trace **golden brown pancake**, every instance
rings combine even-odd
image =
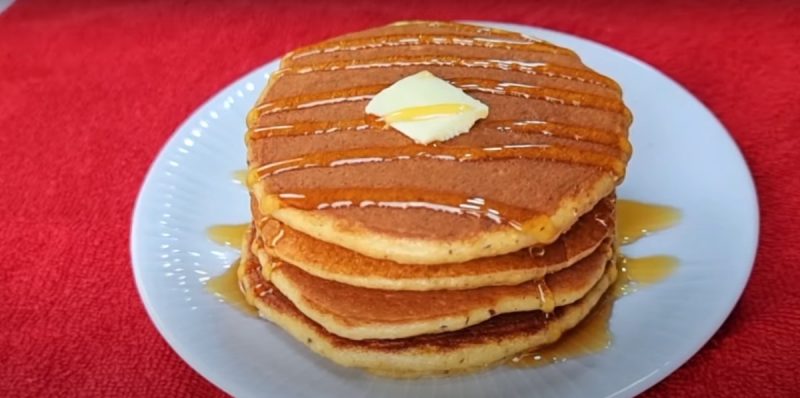
[[[396,339],[351,340],[334,335],[304,315],[273,285],[261,277],[260,264],[249,251],[244,250],[238,272],[240,284],[248,302],[257,307],[261,316],[275,323],[317,353],[341,365],[364,368],[372,372],[394,377],[418,377],[461,372],[480,369],[555,341],[566,331],[578,324],[592,309],[616,277],[616,267],[608,266],[603,276],[591,290],[580,300],[572,304],[556,308],[554,312],[548,315],[540,311],[519,312],[500,315],[478,324],[461,330]]]
[[[268,280],[304,314],[333,334],[354,340],[371,339],[393,339],[462,329],[485,321],[496,315],[513,312],[540,310],[551,312],[557,307],[567,305],[581,299],[603,275],[606,265],[611,258],[611,242],[606,242],[592,254],[564,270],[548,275],[542,280],[531,281],[512,286],[496,286],[462,290],[400,291],[385,290],[356,287],[315,277],[287,263],[272,264]]]
[[[286,226],[274,219],[262,223],[256,236],[259,241],[263,235],[263,242],[257,250],[265,250],[267,254],[291,264],[317,277],[350,285],[376,289],[397,290],[424,290],[467,289],[486,286],[513,285],[540,278],[569,266],[592,253],[614,230],[614,197],[604,199],[555,242],[545,247],[529,248],[502,256],[475,259],[462,263],[434,265],[418,265],[400,264],[387,260],[374,259],[326,242],[320,241]]]
[[[299,49],[286,56],[248,118],[247,142],[251,189],[261,212],[300,232],[369,257],[407,264],[448,264],[511,253],[532,246],[552,243],[620,182],[631,150],[626,136],[631,119],[616,83],[584,66],[572,51],[515,33],[451,23],[412,22],[376,28]],[[364,108],[373,95],[400,79],[425,69],[461,88],[489,106],[489,117],[476,123],[469,133],[435,145],[419,146],[378,119],[365,116]],[[352,162],[367,157],[371,162]],[[518,149],[529,143],[535,147]]]

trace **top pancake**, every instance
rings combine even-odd
[[[586,68],[572,51],[514,33],[452,23],[414,22],[387,26],[348,35],[295,51],[287,55],[249,116],[247,141],[251,189],[262,212],[298,231],[371,257],[409,264],[454,263],[513,252],[529,246],[549,244],[606,195],[610,194],[622,177],[631,151],[626,132],[631,120],[617,83]],[[425,146],[413,144],[411,140],[363,112],[369,100],[376,93],[400,79],[425,69],[461,88],[489,106],[489,117],[476,123],[469,132],[445,142]],[[469,160],[478,159],[488,152],[496,153],[489,159]],[[531,144],[537,147],[518,149]]]

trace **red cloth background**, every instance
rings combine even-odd
[[[756,179],[762,212],[761,245],[751,281],[732,316],[699,354],[645,396],[797,396],[800,349],[800,153],[800,7],[796,1],[708,2],[647,1],[529,2],[448,0],[360,1],[346,3],[283,1],[268,4],[242,1],[161,2],[105,1],[85,2],[19,0],[0,16],[0,304],[0,396],[218,396],[225,395],[183,363],[153,328],[138,298],[131,274],[128,245],[132,206],[147,168],[166,139],[191,111],[234,79],[293,48],[339,34],[401,19],[478,19],[517,22],[564,31],[605,43],[650,63],[687,87],[716,113],[741,146]]]

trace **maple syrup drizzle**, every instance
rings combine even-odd
[[[495,38],[449,34],[418,34],[414,35],[402,34],[394,34],[374,37],[364,37],[326,42],[302,48],[289,53],[284,58],[284,62],[288,64],[292,61],[312,55],[340,52],[349,52],[367,49],[375,49],[391,47],[417,46],[428,45],[455,46],[489,48],[545,53],[560,55],[576,56],[573,51],[542,41],[518,40],[510,40],[503,38]]]
[[[552,122],[537,120],[498,120],[494,121],[480,121],[472,129],[493,128],[500,132],[515,133],[537,134],[575,140],[616,147],[628,156],[631,152],[631,145],[623,135],[610,131]],[[274,137],[285,137],[328,134],[344,131],[365,131],[381,129],[388,129],[388,125],[382,120],[376,117],[370,116],[360,119],[324,122],[300,122],[292,124],[258,127],[248,130],[247,139],[252,141]]]
[[[239,285],[237,273],[239,265],[238,258],[223,274],[209,279],[206,285],[206,290],[213,294],[235,308],[251,316],[256,316],[257,312],[255,308],[247,303]]]
[[[243,242],[243,238],[244,234],[251,224],[246,223],[244,224],[219,224],[208,227],[207,232],[208,238],[218,244],[227,246],[239,249]]]
[[[428,191],[419,189],[397,188],[359,188],[310,189],[289,193],[283,193],[266,197],[260,204],[262,214],[269,215],[279,208],[288,207],[306,210],[317,210],[356,207],[379,207],[405,209],[412,208],[419,208],[487,218],[497,223],[507,223],[519,229],[524,229],[525,225],[520,224],[514,220],[530,220],[534,224],[541,222],[539,212],[529,209],[510,205],[477,197],[469,197],[437,191]]]
[[[431,191],[408,188],[386,188],[351,187],[327,189],[307,189],[270,195],[260,202],[261,214],[269,215],[281,208],[288,207],[306,210],[317,210],[353,207],[420,208],[488,219],[498,224],[503,223],[534,236],[546,236],[554,228],[549,218],[534,210],[506,204],[488,199],[438,191]],[[562,147],[543,145],[519,145],[485,148],[425,146],[412,145],[403,147],[373,148],[317,153],[303,157],[271,163],[252,170],[248,182],[249,187],[265,178],[288,172],[318,167],[336,167],[366,163],[400,161],[415,159],[431,159],[460,162],[505,159],[542,159],[572,163],[601,168],[609,171],[619,178],[624,172],[624,163],[617,158],[595,152]]]
[[[678,268],[679,260],[673,256],[658,255],[636,258],[619,255],[615,265],[618,270],[616,280],[601,300],[584,320],[574,328],[568,331],[554,343],[525,354],[518,355],[506,363],[513,367],[536,367],[565,361],[569,359],[601,352],[612,344],[613,336],[609,329],[609,322],[616,299],[636,292],[639,288],[661,282],[670,276]],[[617,200],[617,228],[627,232],[628,240],[617,242],[623,245],[629,244],[647,235],[647,231],[652,231],[668,228],[679,221],[680,211],[670,207],[626,200]]]
[[[257,127],[248,130],[247,135],[247,140],[257,140],[274,137],[285,137],[328,134],[344,131],[362,131],[374,129],[387,129],[388,125],[383,121],[374,116],[370,116],[360,119],[334,121],[312,122],[300,122],[292,124]]]
[[[526,121],[491,121],[485,122],[487,125],[495,127],[498,131],[514,133],[532,133],[561,138],[572,139],[576,141],[582,141],[614,147],[623,152],[626,156],[631,154],[632,150],[631,145],[625,136],[611,131],[589,128],[552,122],[533,120]]]
[[[260,179],[295,170],[302,170],[319,167],[335,167],[367,163],[401,161],[415,159],[430,159],[460,162],[511,159],[538,159],[565,162],[600,168],[610,171],[617,176],[622,176],[624,172],[624,163],[616,157],[597,152],[562,146],[531,144],[522,144],[491,147],[470,147],[411,145],[394,147],[379,147],[327,152],[320,152],[297,158],[268,163],[251,171]]]
[[[424,25],[436,28],[441,27],[445,27],[452,31],[470,33],[490,34],[494,36],[519,39],[531,41],[541,42],[542,40],[515,32],[502,30],[488,27],[441,21],[428,21],[412,20],[410,21],[401,21],[390,24],[390,26]]]
[[[516,83],[502,82],[497,80],[481,78],[453,78],[448,81],[455,86],[467,91],[475,91],[497,95],[506,95],[530,99],[541,100],[560,105],[591,108],[623,115],[630,120],[630,112],[619,98],[609,98],[570,90]],[[375,84],[355,87],[327,92],[292,96],[260,104],[253,109],[248,117],[249,126],[253,126],[262,115],[348,102],[353,102],[369,100],[389,85],[383,84]]]
[[[611,79],[593,71],[537,62],[529,62],[508,60],[477,58],[467,58],[443,55],[429,56],[406,56],[395,56],[353,61],[354,60],[334,61],[313,65],[295,67],[286,66],[275,72],[275,77],[290,74],[304,74],[342,70],[357,70],[379,68],[416,66],[440,66],[489,69],[511,71],[532,75],[539,75],[583,82],[601,86],[612,90],[617,93],[621,92],[619,85]]]

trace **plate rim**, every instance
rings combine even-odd
[[[694,357],[720,329],[740,300],[751,277],[759,247],[761,223],[760,207],[757,190],[752,171],[743,152],[730,132],[718,117],[706,104],[680,83],[663,72],[640,59],[595,40],[574,34],[532,25],[497,21],[459,20],[458,22],[497,27],[519,32],[532,29],[546,32],[555,36],[562,36],[588,42],[649,72],[654,72],[661,78],[675,86],[684,94],[691,98],[713,119],[713,123],[725,132],[724,137],[735,151],[745,172],[747,193],[752,199],[753,228],[752,232],[754,240],[749,251],[747,272],[736,286],[736,299],[728,301],[725,310],[718,313],[714,320],[715,327],[703,335],[682,360],[669,362],[644,378],[610,395],[611,397],[623,394],[637,395],[656,385]],[[143,200],[152,188],[156,169],[160,168],[167,158],[167,151],[179,142],[179,132],[188,128],[221,97],[222,93],[243,85],[261,70],[268,70],[270,66],[279,62],[282,57],[277,57],[249,70],[231,82],[214,91],[210,96],[193,110],[172,132],[152,160],[143,179],[135,200],[131,218],[129,234],[129,247],[132,271],[137,292],[151,322],[170,347],[190,368],[219,389],[229,394],[233,391],[222,384],[223,377],[219,376],[214,367],[195,358],[190,347],[184,344],[171,330],[164,319],[157,311],[150,295],[145,287],[143,269],[136,264],[143,264],[140,236],[136,232],[142,228]]]
[[[246,72],[221,88],[216,90],[187,116],[172,132],[169,137],[160,148],[150,164],[137,194],[132,213],[129,232],[129,248],[131,260],[131,267],[137,292],[144,307],[149,319],[161,336],[184,363],[206,380],[225,393],[232,394],[229,389],[225,388],[215,379],[206,375],[215,374],[214,368],[206,365],[200,365],[204,362],[193,358],[192,350],[186,346],[170,331],[162,317],[158,314],[149,293],[145,289],[140,268],[135,265],[146,261],[139,258],[142,250],[136,250],[140,244],[136,231],[140,228],[143,199],[147,192],[153,184],[152,180],[155,176],[155,171],[167,157],[167,151],[179,142],[179,132],[187,128],[220,97],[222,92],[226,92],[230,89],[244,85],[252,76],[272,64],[280,61],[280,56]]]

